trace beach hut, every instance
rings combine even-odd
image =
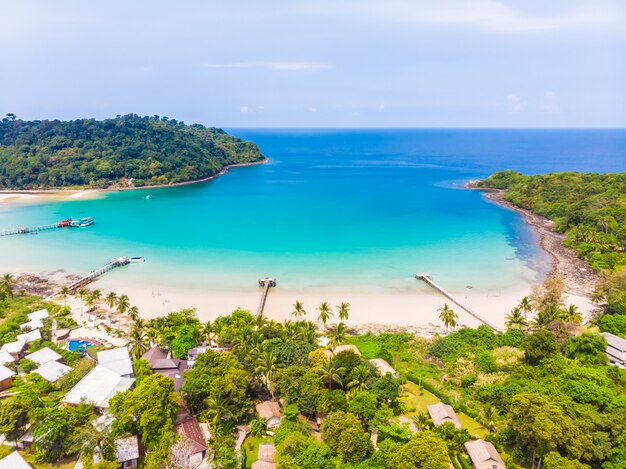
[[[46,381],[54,383],[60,378],[67,373],[73,369],[65,364],[60,363],[56,361],[48,361],[35,370],[34,369],[34,373],[36,373],[43,377]]]
[[[12,370],[3,365],[0,365],[0,391],[3,391],[11,387],[12,387],[12,378],[17,374]]]
[[[610,363],[611,363],[619,367],[626,367],[626,340],[619,337],[613,334],[609,333],[600,333],[605,339],[607,343],[607,346],[605,351]]]
[[[40,365],[44,364],[51,361],[58,361],[62,359],[61,355],[48,347],[45,347],[25,356],[25,358],[30,360]]]
[[[452,423],[455,427],[459,429],[461,428],[461,424],[453,408],[449,405],[444,404],[443,402],[439,402],[439,403],[427,406],[429,414],[434,424],[438,426],[448,422]]]
[[[6,365],[7,363],[11,363],[15,362],[16,358],[8,352],[6,351],[0,351],[0,365]]]
[[[69,391],[62,401],[69,404],[77,405],[84,401],[93,403],[98,409],[108,409],[108,405],[109,399],[119,392],[125,391],[129,389],[133,386],[135,379],[121,376],[115,372],[101,365],[98,365],[93,369]]]
[[[375,358],[368,361],[373,364],[383,376],[389,372],[393,377],[397,377],[397,373],[393,367],[385,360],[381,358]]]
[[[17,341],[4,344],[0,349],[0,352],[6,352],[12,355],[14,358],[19,359],[23,358],[27,347],[27,340],[17,340]]]
[[[505,464],[492,443],[482,440],[476,440],[474,441],[469,441],[464,444],[466,450],[472,462],[473,469],[506,469]]]
[[[99,365],[110,370],[123,377],[133,377],[134,373],[131,359],[127,347],[123,347],[97,352],[97,360]]]
[[[282,419],[282,413],[279,404],[275,401],[271,401],[267,400],[256,405],[256,410],[260,417],[266,421],[266,425],[268,429],[277,427]]]
[[[17,335],[16,337],[17,341],[24,340],[28,343],[38,340],[41,340],[42,337],[39,329],[36,329],[29,332]]]
[[[0,469],[32,469],[32,466],[23,459],[19,452],[15,451],[0,460]]]
[[[277,465],[274,460],[276,451],[274,443],[263,443],[259,445],[258,454],[258,459],[252,464],[251,469],[273,469],[277,467]]]
[[[32,330],[38,329],[44,327],[44,325],[42,321],[37,319],[38,320],[35,320],[29,321],[20,325],[20,329],[23,330],[27,330],[25,329]]]
[[[42,320],[49,317],[49,313],[47,309],[43,309],[27,314],[29,321],[40,320]]]

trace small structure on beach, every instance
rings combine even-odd
[[[0,351],[0,365],[5,365],[8,363],[12,363],[16,361],[16,358],[8,352],[6,351]]]
[[[11,387],[12,387],[12,380],[16,373],[12,370],[3,365],[0,365],[0,391],[3,391]]]
[[[260,417],[266,421],[266,425],[268,429],[276,428],[280,423],[282,419],[282,413],[279,404],[275,401],[268,400],[260,403],[256,405],[256,410]]]
[[[506,469],[505,464],[492,443],[484,440],[476,440],[474,441],[469,441],[464,444],[466,450],[472,462],[473,469]]]
[[[397,377],[397,373],[393,367],[385,360],[381,358],[375,358],[368,361],[373,364],[378,370],[383,377],[386,373],[390,373],[394,378]]]
[[[277,465],[274,459],[275,457],[276,449],[274,443],[263,443],[259,445],[258,452],[258,459],[252,464],[251,469],[273,469],[277,467]]]
[[[427,406],[429,414],[435,425],[439,426],[449,422],[453,424],[456,428],[461,429],[461,424],[452,406],[439,402],[439,403]]]
[[[20,359],[24,357],[27,347],[27,340],[17,340],[14,342],[5,343],[0,349],[0,352],[6,352],[12,355],[16,359]]]
[[[133,377],[134,373],[131,359],[127,347],[122,347],[98,352],[97,359],[99,365],[112,371],[122,377]]]
[[[24,323],[20,325],[20,329],[23,330],[32,330],[39,329],[44,327],[44,325],[42,321],[38,319],[36,319]]]
[[[45,347],[25,356],[25,358],[30,360],[40,365],[44,364],[51,361],[58,361],[62,359],[62,356],[53,350],[48,347]]]
[[[39,374],[47,381],[53,383],[66,374],[72,370],[72,368],[64,364],[60,363],[56,361],[48,361],[32,372]]]
[[[39,329],[36,329],[29,332],[17,335],[16,337],[17,341],[24,340],[28,343],[38,340],[41,340],[42,338],[41,334]]]
[[[1,459],[0,460],[0,468],[13,469],[32,469],[31,465],[25,461],[18,451],[14,451],[7,456]]]
[[[617,366],[622,368],[626,367],[626,340],[615,335],[610,333],[600,333],[605,339],[607,343],[607,346],[605,351],[608,358],[609,362]]]
[[[348,351],[360,356],[361,354],[359,350],[355,345],[351,344],[346,344],[342,345],[339,345],[329,350],[324,350],[325,355],[329,360],[334,355],[344,352]]]
[[[40,320],[41,320],[45,319],[49,317],[49,313],[47,309],[42,309],[37,311],[27,314],[29,321]]]
[[[135,378],[124,377],[113,371],[101,365],[98,365],[93,369],[69,391],[62,401],[69,404],[77,405],[84,401],[90,402],[100,409],[107,409],[108,405],[109,399],[119,392],[125,391],[131,388],[135,382]]]

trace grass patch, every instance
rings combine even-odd
[[[489,432],[484,426],[472,418],[462,412],[457,412],[458,419],[463,427],[467,429],[472,436],[478,436],[482,438],[486,437]]]
[[[427,412],[427,405],[435,404],[441,400],[438,397],[426,390],[411,382],[408,382],[401,387],[401,395],[399,399],[409,411],[405,415],[411,418],[421,412]]]
[[[252,463],[258,460],[258,451],[260,443],[269,443],[273,442],[273,438],[265,436],[266,437],[257,437],[250,435],[244,440],[244,442],[242,445],[242,449],[245,449],[247,455],[246,464],[246,468],[251,468]]]

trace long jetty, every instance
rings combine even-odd
[[[429,273],[419,273],[414,276],[419,280],[422,280],[440,293],[463,310],[469,314],[473,317],[497,332],[499,332],[499,328],[492,323],[488,320],[471,310],[460,302],[448,292],[432,280]]]
[[[89,274],[70,284],[67,287],[68,292],[72,293],[94,281],[98,278],[114,268],[126,265],[130,263],[130,259],[126,255],[121,257],[113,258],[102,267],[93,271]],[[62,293],[59,291],[49,296],[47,299],[52,299]]]
[[[63,220],[56,223],[47,224],[29,227],[30,226],[20,226],[13,228],[0,231],[0,237],[5,236],[15,235],[22,234],[36,234],[40,232],[76,226],[76,220],[71,218],[69,219]]]
[[[262,278],[258,280],[259,286],[263,288],[263,290],[261,298],[257,312],[257,317],[261,316],[263,313],[268,293],[270,288],[276,286],[276,281],[274,278],[270,278],[266,277],[267,278]]]

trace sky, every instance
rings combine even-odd
[[[129,113],[166,116],[190,123],[228,127],[626,127],[626,0],[533,0],[511,1],[483,0],[282,0],[168,1],[0,0],[0,114],[11,112],[24,119],[106,118]]]

